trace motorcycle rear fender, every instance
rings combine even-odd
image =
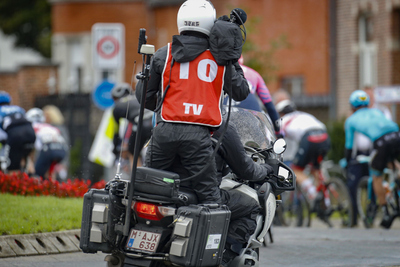
[[[262,247],[263,245],[264,244],[256,239],[256,238],[258,235],[262,230],[264,226],[263,221],[264,223],[263,216],[264,215],[259,214],[258,216],[257,214],[256,222],[257,224],[255,232],[253,233],[249,239],[249,243],[247,247],[244,250],[248,248],[253,248],[251,249]]]

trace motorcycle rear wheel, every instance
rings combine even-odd
[[[121,267],[124,265],[125,255],[121,253],[114,253],[110,255],[107,255],[105,258],[106,263],[107,261],[107,267]]]

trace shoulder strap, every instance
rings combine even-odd
[[[168,84],[161,99],[158,103],[156,109],[155,108],[154,112],[158,112],[161,108],[162,105],[167,92],[170,87],[171,77],[172,69],[174,62],[174,58],[172,57],[170,69],[169,80]]]

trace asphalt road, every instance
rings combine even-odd
[[[337,226],[333,228],[328,228],[314,219],[312,228],[299,228],[273,227],[273,233],[274,243],[268,242],[267,246],[261,249],[261,257],[260,266],[351,266],[400,266],[400,220],[397,219],[391,230],[385,230],[378,227],[371,229],[364,229],[361,225],[357,228],[347,229],[343,229]],[[15,267],[92,267],[106,266],[104,261],[105,254],[101,253],[93,254],[78,253],[55,254],[51,255],[9,258],[0,259],[0,266]]]

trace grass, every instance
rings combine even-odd
[[[5,235],[26,234],[61,231],[81,228],[81,222],[83,202],[83,198],[61,198],[50,196],[24,196],[8,194],[0,194],[0,235]]]

